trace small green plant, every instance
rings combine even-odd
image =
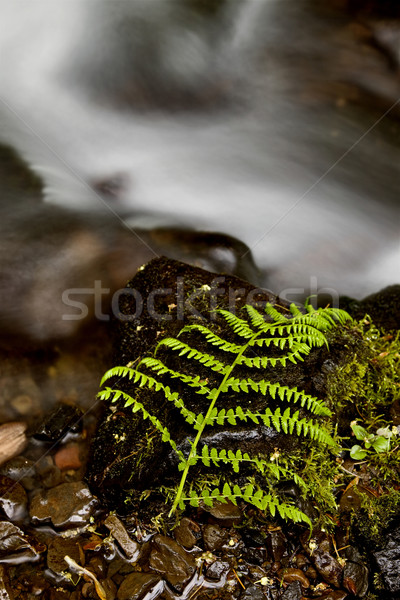
[[[390,451],[392,439],[397,435],[397,427],[391,427],[387,426],[379,429],[374,433],[370,433],[363,427],[358,424],[357,421],[352,421],[350,425],[356,439],[363,442],[364,447],[358,444],[352,446],[350,450],[350,457],[354,460],[363,460],[369,455],[375,453],[386,453]]]
[[[102,377],[101,385],[113,378],[128,380],[134,385],[163,393],[164,397],[177,408],[185,421],[193,428],[194,436],[188,453],[183,453],[167,428],[136,396],[119,389],[107,387],[99,393],[99,398],[114,402],[121,401],[135,413],[140,412],[143,418],[149,420],[178,456],[181,475],[170,514],[178,508],[183,509],[186,503],[197,507],[201,502],[210,506],[216,501],[231,501],[236,504],[239,499],[287,519],[312,525],[309,518],[292,504],[281,500],[270,482],[282,479],[292,480],[305,492],[308,488],[300,475],[289,466],[279,464],[279,454],[250,456],[247,452],[227,450],[210,447],[202,441],[204,430],[216,425],[235,426],[239,423],[248,421],[257,425],[262,424],[279,432],[305,438],[333,449],[337,446],[331,435],[331,424],[325,420],[333,415],[324,402],[301,390],[260,377],[260,371],[302,362],[313,348],[327,345],[326,332],[350,319],[347,313],[338,309],[328,308],[315,310],[311,305],[307,305],[305,315],[292,303],[288,317],[268,303],[263,314],[250,305],[246,305],[247,318],[241,318],[225,310],[218,310],[235,341],[228,341],[203,324],[197,323],[185,326],[176,338],[168,337],[159,342],[153,356],[142,358],[135,368],[132,363],[111,369]],[[212,487],[204,486],[200,493],[188,476],[193,467],[200,464],[204,467],[228,467],[236,474],[244,468],[248,482],[243,485],[233,484],[226,478],[224,485]],[[196,413],[187,407],[181,393],[172,388],[174,380],[210,402],[204,412]],[[180,370],[173,369],[156,356],[161,347],[179,358]],[[197,335],[207,347],[213,347],[219,358],[181,340],[185,334],[190,334],[189,342]],[[243,397],[250,392],[266,399],[262,410],[249,408]],[[198,362],[199,372],[210,371],[209,377],[189,374],[184,368],[185,361]],[[230,399],[236,398],[235,405],[227,409],[223,398]],[[275,404],[271,409],[268,405],[268,399]]]

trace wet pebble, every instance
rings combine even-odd
[[[277,573],[281,581],[291,584],[292,583],[298,581],[304,589],[309,588],[310,584],[309,580],[304,573],[300,569],[292,568],[283,569]]]
[[[117,592],[117,600],[140,600],[157,586],[160,584],[161,580],[160,576],[151,573],[135,572],[125,577]]]
[[[275,562],[279,562],[282,558],[285,552],[287,545],[286,539],[285,538],[281,531],[271,531],[267,537],[267,547],[269,555],[273,560]]]
[[[364,563],[360,554],[356,548],[350,546],[345,552],[346,560],[343,573],[343,586],[351,593],[362,599],[368,593],[368,577],[369,573],[368,569]]]
[[[215,522],[224,527],[232,527],[241,523],[243,515],[239,507],[230,502],[215,502],[213,507],[207,508],[207,510]]]
[[[77,539],[66,539],[56,536],[50,543],[48,547],[47,558],[47,567],[57,575],[62,575],[67,572],[70,572],[68,564],[64,559],[66,555],[73,559],[79,565],[84,566],[84,554]],[[78,580],[77,574],[71,573],[74,581]]]
[[[22,453],[27,444],[27,438],[25,434],[27,427],[25,423],[19,422],[9,422],[0,426],[0,464],[3,464],[9,460]]]
[[[314,531],[311,539],[310,539],[307,531],[301,536],[300,541],[309,558],[318,572],[326,582],[338,588],[341,587],[343,568],[335,558],[330,553],[330,542],[328,537],[323,531]]]
[[[174,588],[180,593],[195,571],[196,565],[195,560],[193,555],[189,553],[174,540],[164,535],[158,534],[151,540],[151,551],[149,563],[151,568],[161,574],[170,584]]]
[[[131,562],[135,562],[139,555],[140,550],[139,545],[136,541],[132,540],[126,530],[122,522],[114,515],[110,515],[104,520],[104,525],[108,528],[110,532],[117,541],[127,558]]]
[[[52,412],[48,413],[37,427],[33,435],[37,439],[45,442],[54,443],[59,441],[68,434],[73,435],[78,435],[82,430],[82,420],[83,412],[79,407],[70,405],[64,403],[60,403],[53,408]]]
[[[286,589],[283,594],[281,598],[281,600],[301,600],[302,598],[302,589],[301,585],[299,581],[294,581],[290,583],[290,584]]]
[[[37,416],[41,414],[42,409],[40,401],[40,398],[36,397],[26,394],[19,394],[13,398],[10,402],[10,404],[16,413],[19,417],[29,418]]]
[[[6,462],[0,469],[0,474],[19,482],[26,490],[33,490],[36,484],[35,478],[36,470],[33,462],[22,456],[18,456]]]
[[[98,501],[93,497],[88,488],[83,482],[70,482],[61,484],[52,489],[39,491],[31,500],[30,511],[30,518],[34,524],[38,524],[46,522],[51,522],[57,528],[75,528],[86,524],[93,512]]]
[[[206,549],[212,552],[220,550],[227,541],[229,536],[227,530],[222,528],[216,524],[209,524],[204,527],[203,532],[203,536],[204,544]]]
[[[66,470],[71,469],[76,470],[82,467],[82,463],[80,457],[80,449],[79,444],[75,443],[69,443],[64,446],[58,450],[54,457],[54,461],[56,466],[61,470]]]
[[[400,527],[397,527],[394,531],[387,536],[385,545],[383,549],[373,554],[383,579],[386,590],[393,594],[400,594]]]
[[[28,561],[37,560],[38,556],[38,552],[32,543],[33,540],[27,536],[19,527],[7,521],[0,521],[0,562],[10,564],[16,564]]]
[[[196,543],[201,534],[200,526],[194,521],[186,517],[181,519],[180,523],[174,530],[174,534],[176,541],[184,547],[191,550]]]
[[[229,571],[230,567],[229,563],[224,561],[217,560],[207,567],[206,572],[206,579],[214,581],[220,581],[223,576]]]
[[[7,518],[14,521],[20,521],[25,516],[27,508],[27,496],[23,487],[17,482],[3,475],[0,475],[0,509]]]
[[[255,585],[254,585],[247,587],[240,595],[240,600],[265,600],[265,596],[261,588]]]

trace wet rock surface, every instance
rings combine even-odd
[[[92,496],[87,486],[81,482],[73,482],[69,483],[63,483],[47,491],[38,492],[33,496],[30,506],[30,517],[33,523],[37,524],[42,523],[50,523],[56,528],[69,527],[67,528],[78,527],[84,525],[93,513],[97,503],[97,499]]]
[[[71,411],[81,423],[75,428],[66,411],[51,435],[41,441],[30,436],[37,426],[37,414],[20,416],[28,420],[28,435],[20,454],[0,466],[0,481],[2,516],[0,526],[0,598],[7,600],[31,600],[39,596],[46,600],[80,600],[84,598],[100,599],[94,582],[78,569],[88,569],[105,591],[106,600],[156,599],[165,600],[194,597],[199,600],[237,600],[241,599],[294,600],[318,598],[322,600],[347,600],[351,598],[366,598],[373,574],[379,571],[382,583],[379,600],[395,599],[398,593],[399,534],[395,526],[388,529],[384,544],[367,551],[364,544],[352,544],[345,532],[352,511],[360,509],[360,498],[356,492],[365,493],[367,482],[364,478],[338,495],[344,525],[330,534],[314,531],[311,538],[307,529],[275,521],[240,503],[238,507],[230,503],[189,510],[179,524],[159,521],[155,509],[164,507],[155,501],[151,512],[134,511],[128,515],[110,513],[109,508],[93,495],[81,478],[93,467],[88,461],[88,447],[95,431],[97,413],[88,412],[82,419],[80,410]],[[20,372],[10,370],[7,362],[4,384],[0,389],[0,413],[11,422],[24,405],[20,396],[49,395],[67,406],[72,406],[84,395],[87,410],[93,403],[94,381],[80,388],[76,380],[82,361],[49,354],[45,375],[36,390],[27,364],[20,361]],[[41,412],[41,424],[52,422],[55,410]],[[284,485],[281,491],[294,501],[300,493]],[[111,418],[121,422],[118,434],[122,436],[126,422],[121,415],[112,413]],[[69,556],[79,568],[71,569],[64,557]],[[19,394],[12,390],[11,381],[15,376]],[[100,344],[92,339],[91,351]],[[147,344],[144,331],[140,344]],[[9,398],[20,398],[12,406]],[[336,538],[337,555],[332,542]]]
[[[392,594],[400,594],[400,527],[398,527],[388,535],[386,543],[383,549],[374,553],[374,556],[388,591]]]

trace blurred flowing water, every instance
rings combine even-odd
[[[176,226],[228,233],[247,243],[262,271],[262,282],[278,293],[289,295],[293,287],[306,293],[327,288],[359,298],[399,279],[399,112],[400,84],[398,75],[399,57],[378,38],[386,39],[380,21],[349,17],[344,10],[305,0],[167,0],[99,1],[0,0],[0,34],[1,44],[0,141],[13,147],[44,181],[43,213],[49,204],[70,208],[90,222],[94,214],[102,213],[112,230],[123,220],[133,229]],[[14,208],[24,203],[24,192],[2,194],[3,228],[12,227]],[[396,40],[400,39],[398,23],[394,18],[387,26]],[[26,228],[35,227],[27,218]]]

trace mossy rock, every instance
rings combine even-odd
[[[203,322],[224,339],[232,338],[232,333],[224,320],[215,316],[215,309],[235,309],[237,315],[241,315],[250,297],[260,310],[268,303],[278,306],[279,310],[288,311],[288,305],[268,291],[256,288],[243,280],[230,276],[217,276],[206,271],[164,258],[152,261],[141,269],[127,286],[132,292],[121,297],[119,307],[123,320],[115,320],[115,365],[124,365],[153,354],[157,344],[163,337],[175,337],[185,324]],[[125,513],[139,506],[139,499],[161,489],[167,494],[178,483],[177,460],[169,445],[162,442],[159,432],[137,412],[133,414],[131,408],[124,406],[124,400],[107,405],[92,448],[89,479],[92,489],[103,498],[109,506]],[[302,440],[296,435],[289,435],[264,425],[246,423],[236,427],[216,426],[206,433],[203,442],[220,449],[229,449],[258,454],[278,456],[282,468],[291,466],[302,471],[312,500],[321,505],[328,511],[334,508],[333,486],[337,464],[331,450],[312,440]],[[337,328],[332,335],[328,335],[329,347],[316,348],[301,362],[266,369],[266,377],[270,380],[324,400],[328,398],[329,382],[334,372],[349,361],[355,354],[363,352],[364,344],[361,336]],[[193,431],[167,401],[162,393],[142,388],[135,390],[129,382],[119,381],[118,386],[127,393],[135,395],[172,432],[180,451],[186,452],[193,437]],[[247,391],[243,399],[253,410],[265,406],[266,398],[255,392]],[[178,386],[188,408],[193,408],[202,401],[200,397]],[[224,465],[218,465],[207,476],[214,480],[228,481]],[[197,464],[192,474],[192,484],[196,485],[204,479],[203,471]],[[193,362],[193,374],[206,378],[210,375],[204,368]],[[229,479],[230,484],[243,484],[248,474],[245,470],[236,480]],[[171,368],[179,368],[180,359],[170,359]],[[267,404],[274,408],[280,403],[269,398]],[[307,411],[300,410],[299,420]],[[200,346],[200,351],[207,351],[207,346]],[[161,348],[157,356],[165,357]],[[234,398],[227,397],[227,402],[235,402]],[[267,485],[272,490],[273,484],[268,480]],[[279,481],[275,491],[279,494]]]

